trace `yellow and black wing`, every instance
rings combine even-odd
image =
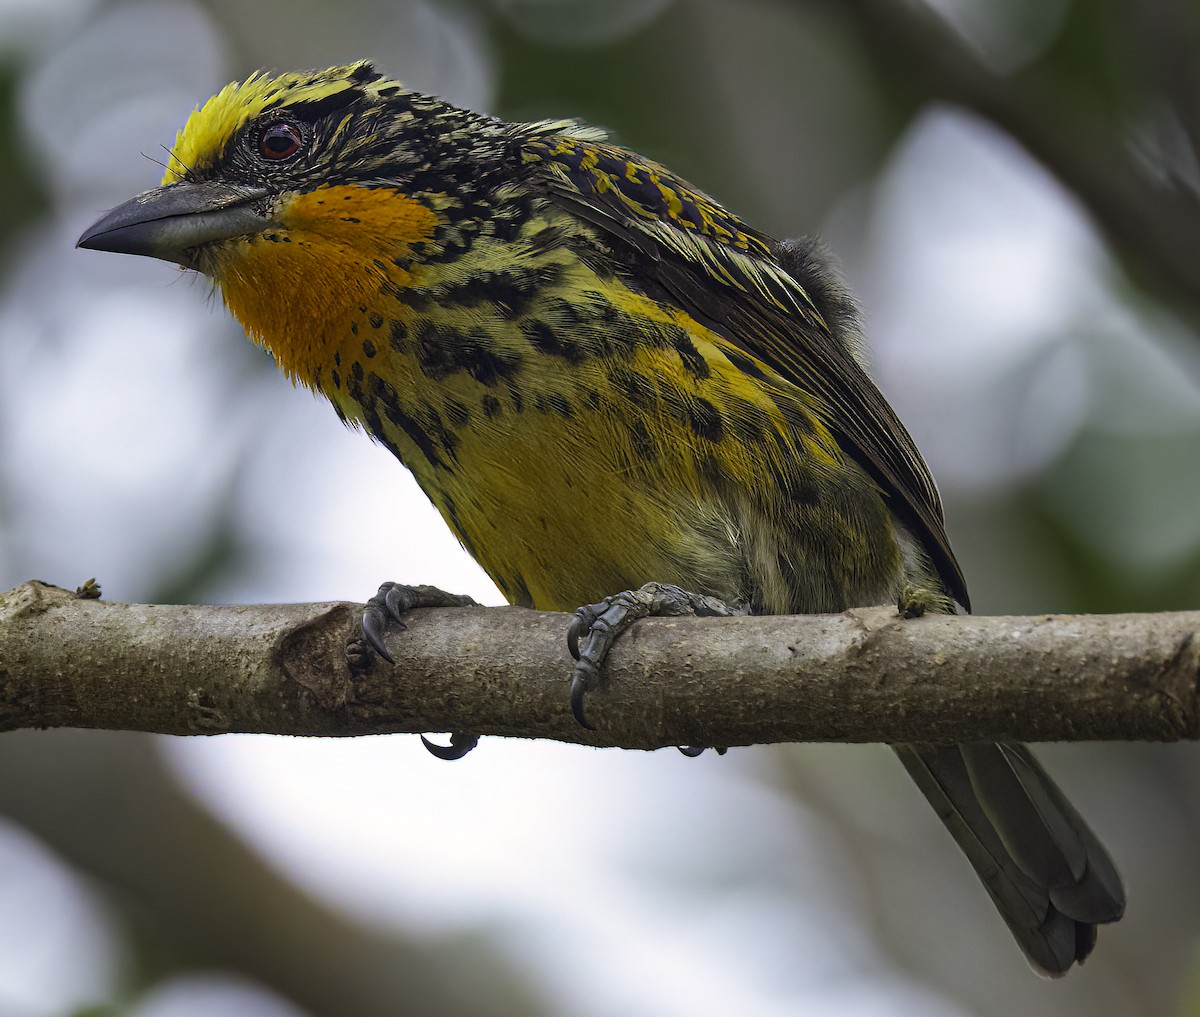
[[[878,484],[893,511],[922,545],[950,594],[969,611],[966,584],[946,536],[940,499],[930,474],[906,429],[845,343],[837,339],[802,283],[787,271],[787,248],[749,227],[712,200],[656,164],[587,134],[544,131],[525,136],[520,153],[527,169],[549,197],[600,231],[632,266],[631,284],[641,286],[649,296],[677,305],[752,358],[819,401],[825,423],[840,445]]]

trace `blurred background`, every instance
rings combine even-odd
[[[950,533],[981,614],[1200,608],[1200,8],[1186,0],[843,0],[341,0],[0,0],[0,589],[33,577],[72,587],[95,574],[110,599],[162,602],[364,600],[383,579],[433,583],[499,604],[499,595],[453,540],[403,469],[307,393],[293,389],[229,319],[205,282],[164,264],[73,250],[74,239],[101,211],[156,183],[164,146],[197,102],[253,69],[321,67],[365,56],[414,87],[515,120],[575,115],[603,125],[776,236],[824,233],[867,308],[875,376],[922,447],[944,494]],[[1032,976],[962,856],[888,752],[881,747],[787,746],[685,758],[490,739],[461,764],[441,764],[407,736],[336,742],[241,736],[188,740],[80,732],[17,732],[0,738],[0,1017],[250,1015],[654,1015],[1200,1015],[1200,750],[1196,746],[1048,745],[1043,756],[1117,857],[1128,884],[1130,908],[1084,968],[1053,984]]]

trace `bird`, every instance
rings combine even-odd
[[[566,636],[577,661],[568,699],[580,723],[609,645],[641,617],[652,614],[804,614],[894,602],[905,615],[970,611],[966,582],[949,543],[938,488],[908,432],[867,373],[859,309],[820,240],[777,241],[660,164],[611,142],[605,131],[570,119],[509,123],[410,89],[361,61],[314,72],[256,72],[195,108],[178,134],[160,185],[111,210],[81,235],[78,247],[164,259],[209,277],[232,315],[290,378],[326,397],[340,418],[385,446],[409,469],[457,538],[513,605],[577,613]],[[1057,977],[1091,954],[1099,927],[1123,916],[1125,888],[1103,845],[1025,745],[896,744],[895,752],[966,855],[1032,967]],[[386,656],[380,629],[412,604],[466,604],[469,598],[387,583],[369,603],[362,622],[365,640]]]

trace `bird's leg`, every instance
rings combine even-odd
[[[731,616],[749,614],[749,605],[739,602],[728,604],[716,598],[686,591],[675,585],[651,582],[636,590],[625,591],[608,597],[598,603],[579,607],[568,631],[568,647],[576,662],[570,690],[570,703],[575,718],[585,728],[592,728],[584,713],[584,696],[597,682],[603,661],[617,637],[639,619],[651,616]],[[695,755],[702,751],[688,748],[684,754]]]
[[[352,675],[363,675],[370,666],[372,657],[375,653],[391,664],[395,661],[386,646],[384,636],[389,625],[404,631],[406,627],[402,617],[411,609],[423,607],[441,607],[472,606],[477,604],[470,596],[452,594],[430,585],[411,586],[386,581],[366,604],[361,619],[361,636],[351,640],[347,648]],[[444,760],[460,759],[474,749],[479,739],[477,735],[463,732],[452,733],[449,746],[436,745],[422,734],[422,742],[430,753]]]

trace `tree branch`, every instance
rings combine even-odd
[[[365,677],[352,679],[344,647],[356,635],[360,605],[160,606],[100,602],[31,581],[0,597],[0,731],[29,727],[75,727],[194,734],[249,732],[326,736],[453,730],[641,749],[678,744],[735,745],[783,741],[1174,740],[1200,738],[1200,612],[1100,616],[930,617],[906,622],[891,608],[856,609],[839,615],[650,619],[640,623],[613,648],[604,685],[591,694],[588,711],[597,731],[580,729],[567,708],[566,616],[515,608],[458,608],[413,612],[406,631],[391,635],[395,666],[378,661]]]
[[[378,660],[364,678],[352,679],[344,649],[356,632],[360,607],[346,603],[224,607],[172,607],[85,600],[56,587],[31,581],[0,597],[0,731],[29,727],[76,727],[181,734],[257,733],[340,736],[448,729],[637,749],[674,745],[745,745],[776,741],[1178,740],[1200,736],[1198,613],[900,619],[893,608],[863,608],[837,615],[795,615],[734,619],[647,619],[613,648],[607,680],[588,703],[596,732],[578,728],[565,705],[570,664],[564,638],[568,616],[515,608],[456,608],[413,612],[407,629],[390,638],[395,667]]]

